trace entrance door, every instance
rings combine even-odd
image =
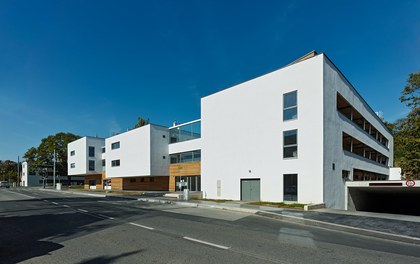
[[[260,179],[241,179],[241,200],[246,201],[260,201]]]

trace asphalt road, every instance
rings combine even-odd
[[[352,234],[297,224],[288,223],[255,215],[214,209],[183,207],[167,204],[163,205],[153,204],[119,198],[105,198],[27,189],[21,191],[0,189],[0,263],[193,263],[375,263],[420,263],[420,246]]]

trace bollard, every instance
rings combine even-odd
[[[189,189],[184,189],[183,192],[183,200],[189,200]]]

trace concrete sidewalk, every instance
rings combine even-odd
[[[240,201],[219,202],[198,200],[183,201],[160,196],[161,192],[157,193],[152,192],[141,195],[126,195],[107,193],[87,193],[86,191],[68,190],[64,190],[60,191],[51,189],[41,189],[39,190],[62,192],[102,197],[117,197],[146,202],[166,204],[174,204],[182,206],[219,209],[249,213],[262,216],[289,222],[315,226],[363,235],[371,236],[379,238],[390,239],[402,242],[420,244],[420,216],[415,216],[386,214],[356,211],[349,211],[329,209],[321,209],[310,211],[306,211],[294,209],[250,205]]]

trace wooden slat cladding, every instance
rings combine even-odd
[[[169,176],[169,191],[174,191],[176,190],[175,186],[176,188],[176,181],[175,176]]]
[[[156,191],[167,191],[169,188],[169,176],[147,176],[145,177],[130,177],[114,178],[110,178],[111,182],[111,186],[112,190],[133,190]]]
[[[111,179],[111,189],[114,190],[122,190],[123,188],[123,179],[121,178],[109,178],[110,181]]]
[[[84,180],[84,189],[89,189],[89,181],[91,180],[95,180],[96,182],[96,189],[103,189],[102,175],[100,174],[96,174],[94,175],[85,175]]]
[[[181,163],[175,164],[171,164],[169,170],[169,175],[172,176],[196,176],[201,175],[201,163],[202,162],[198,161],[197,162]]]

